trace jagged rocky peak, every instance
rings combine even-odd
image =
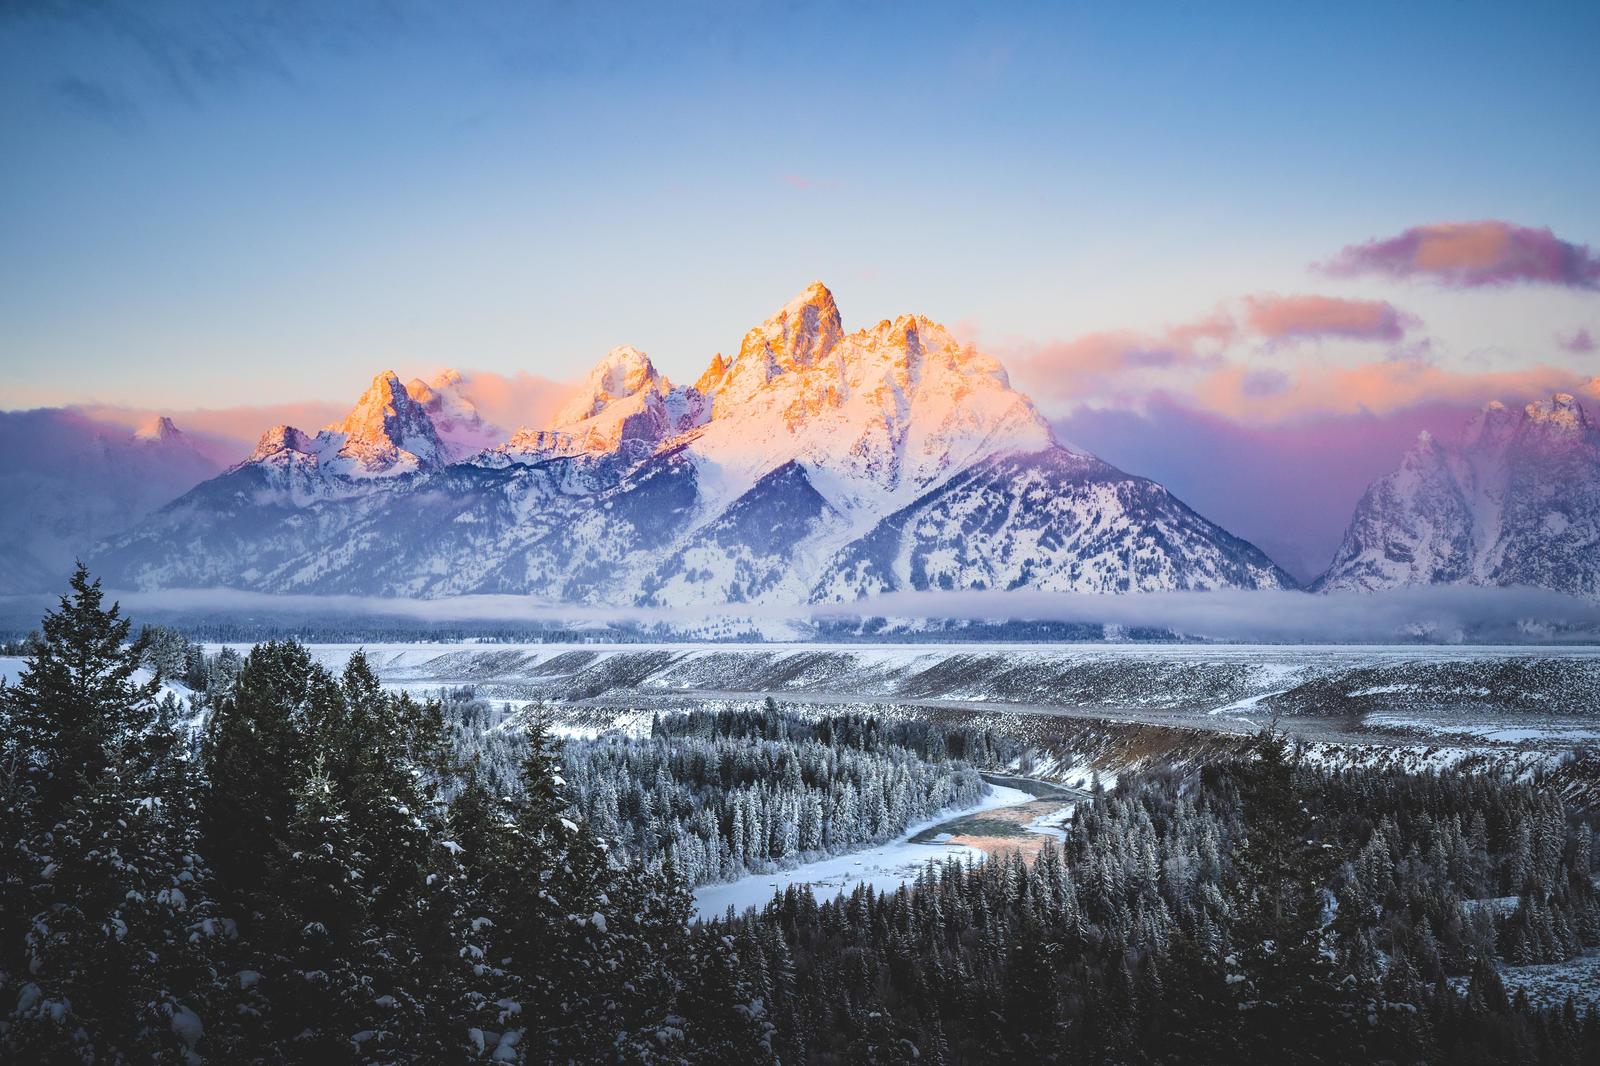
[[[1526,422],[1549,433],[1573,436],[1587,435],[1593,428],[1587,413],[1574,395],[1567,393],[1554,393],[1550,399],[1531,402],[1524,408]]]
[[[170,417],[162,415],[153,418],[138,429],[135,434],[135,439],[155,443],[175,443],[184,441],[185,437]]]
[[[504,445],[483,457],[484,463],[531,462],[562,455],[626,451],[635,455],[703,423],[707,406],[698,390],[674,388],[668,379],[656,369],[645,353],[628,345],[612,349],[595,366],[573,395],[563,404],[547,427],[521,429]]]
[[[376,442],[382,440],[397,444],[408,435],[432,434],[432,427],[421,404],[412,397],[393,370],[386,370],[375,376],[369,387],[342,421],[329,428],[346,434],[349,442]]]
[[[1533,585],[1585,596],[1600,596],[1600,559],[1593,547],[1600,539],[1600,435],[1574,395],[1561,393],[1514,409],[1500,402],[1487,403],[1452,440],[1439,439],[1424,431],[1393,473],[1373,483],[1358,505],[1345,538],[1319,586],[1324,589],[1366,590],[1428,584]]]
[[[386,370],[378,375],[345,419],[330,428],[332,432],[345,435],[337,451],[340,473],[357,476],[438,468],[446,464],[445,450],[427,411],[408,392],[394,371]]]
[[[710,363],[695,384],[695,390],[703,395],[709,395],[714,392],[721,383],[731,366],[731,361],[718,352],[713,357]]]
[[[819,281],[811,284],[777,312],[745,335],[735,358],[722,366],[713,387],[717,393],[714,415],[718,417],[745,403],[775,379],[786,374],[801,373],[825,363],[844,336],[841,316],[831,291]]]
[[[258,443],[246,462],[258,461],[284,451],[313,455],[316,449],[316,439],[294,427],[284,424],[280,424],[267,429],[259,439]]]
[[[290,425],[278,425],[265,432],[245,464],[265,462],[277,466],[291,460],[298,466],[303,461],[294,457],[303,455],[310,466],[329,474],[362,479],[441,468],[450,461],[450,450],[442,441],[428,413],[391,370],[378,374],[345,418],[312,436]]]
[[[723,488],[740,489],[789,462],[801,463],[836,513],[855,515],[906,501],[989,455],[1043,450],[1055,445],[1047,425],[1027,399],[1013,389],[997,361],[977,353],[939,325],[921,316],[907,315],[845,334],[831,293],[817,283],[747,336],[735,361],[715,360],[703,378],[712,404],[709,420],[690,440],[692,453],[711,462]]]
[[[610,350],[594,367],[576,393],[560,409],[553,420],[557,427],[577,423],[600,414],[613,403],[648,393],[666,394],[671,391],[670,382],[656,370],[646,353],[630,346],[620,346]]]
[[[843,336],[842,318],[832,293],[822,282],[816,280],[770,318],[747,333],[741,344],[739,360],[758,355],[770,355],[783,369],[797,369],[814,365],[827,355]]]

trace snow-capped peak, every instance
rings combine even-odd
[[[445,465],[444,449],[428,413],[408,392],[394,371],[386,370],[378,375],[345,419],[328,428],[334,434],[343,436],[336,455],[337,472],[357,477],[435,468]]]
[[[1374,483],[1360,502],[1345,539],[1320,586],[1329,589],[1369,589],[1424,584],[1535,585],[1587,596],[1600,595],[1600,564],[1592,547],[1600,538],[1600,435],[1575,397],[1564,392],[1516,409],[1495,401],[1484,406],[1453,441],[1438,441],[1424,431],[1395,472]]]
[[[246,462],[256,462],[285,451],[310,455],[316,453],[316,439],[296,428],[285,424],[280,424],[270,428],[263,433],[251,455],[247,458]]]
[[[647,391],[665,394],[671,390],[670,383],[655,368],[645,353],[631,346],[619,346],[612,349],[593,368],[580,388],[557,412],[554,419],[555,426],[565,426],[579,423],[598,415],[616,401],[629,399]]]
[[[292,426],[278,425],[265,432],[244,465],[254,464],[285,471],[285,485],[296,499],[317,497],[326,490],[310,486],[325,473],[351,479],[368,479],[442,468],[450,461],[449,450],[443,444],[426,409],[406,390],[393,370],[380,373],[344,419],[311,436]]]
[[[559,455],[627,451],[634,456],[703,423],[706,408],[697,389],[675,389],[644,352],[630,346],[615,347],[595,365],[580,387],[560,408],[548,428],[524,428],[482,461],[492,464],[537,461]]]
[[[505,439],[505,431],[484,419],[469,395],[467,382],[457,370],[446,368],[428,382],[416,377],[406,384],[406,391],[426,412],[443,446],[448,461],[458,461],[491,447]]]
[[[744,336],[738,353],[717,384],[717,412],[741,404],[775,378],[786,373],[806,370],[821,363],[843,337],[842,318],[831,291],[819,281],[811,284],[777,312]]]
[[[740,359],[758,348],[771,352],[786,369],[807,367],[822,359],[843,336],[842,318],[832,293],[822,282],[815,280],[774,315],[748,333],[741,344]]]
[[[980,460],[999,454],[1039,451],[1054,444],[1048,426],[1026,398],[1013,390],[999,362],[961,343],[943,327],[921,316],[907,315],[846,335],[832,294],[818,282],[746,336],[732,367],[715,360],[704,378],[713,401],[709,421],[693,438],[690,449],[735,493],[761,475],[791,461],[803,463],[832,506],[846,514],[914,496]]]

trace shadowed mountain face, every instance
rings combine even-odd
[[[1542,587],[1586,597],[1600,596],[1600,431],[1573,395],[1559,394],[1516,411],[1496,402],[1486,406],[1454,440],[1442,441],[1424,432],[1404,458],[1398,470],[1374,483],[1363,497],[1333,563],[1317,587],[1328,590],[1369,590],[1432,584]]]
[[[94,562],[114,584],[144,588],[225,586],[258,590],[428,596],[481,592],[524,593],[557,602],[621,605],[838,602],[898,589],[985,589],[1115,592],[1232,587],[1286,587],[1293,582],[1257,549],[1202,518],[1160,486],[1060,445],[1030,401],[1013,388],[1001,366],[923,317],[906,316],[847,334],[830,291],[816,283],[746,335],[732,360],[718,355],[694,386],[673,386],[636,348],[613,349],[549,425],[523,428],[498,446],[460,455],[487,431],[451,378],[403,387],[392,374],[380,375],[348,419],[314,436],[284,425],[269,432],[249,459],[190,492],[108,547]]]

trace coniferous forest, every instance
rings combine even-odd
[[[765,711],[662,715],[646,736],[557,740],[538,713],[518,715],[514,733],[468,692],[421,700],[385,690],[362,655],[334,676],[291,639],[212,656],[161,630],[136,630],[83,571],[25,648],[26,668],[0,696],[0,1061],[24,1063],[1047,1063],[1600,1062],[1600,1017],[1571,1003],[1549,1008],[1507,992],[1496,965],[1563,961],[1600,944],[1591,820],[1536,779],[1326,767],[1273,731],[1238,757],[1129,775],[1078,808],[1062,842],[1037,856],[929,866],[915,884],[889,894],[863,888],[829,903],[794,887],[737,919],[691,923],[688,887],[878,842],[982,791],[978,771],[1004,767],[1020,754],[1015,742],[976,728]],[[180,678],[197,694],[191,706],[161,694],[162,678]]]

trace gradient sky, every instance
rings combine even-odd
[[[1443,221],[1497,220],[1542,229],[1578,248],[1600,244],[1599,5],[1109,4],[1087,7],[968,4],[599,5],[19,3],[0,3],[0,408],[96,401],[172,409],[352,399],[380,367],[418,374],[444,365],[572,379],[615,343],[639,345],[681,381],[814,277],[833,286],[850,328],[913,309],[954,325],[1003,358],[1048,408],[1175,390],[1233,418],[1283,419],[1301,412],[1287,379],[1315,367],[1422,361],[1442,375],[1505,373],[1540,367],[1593,376],[1600,296],[1584,285],[1515,282],[1470,288],[1433,279],[1320,273],[1342,248]],[[1237,382],[1214,382],[1219,350],[1200,344],[1187,377],[1152,355],[1115,382],[1077,372],[1084,336],[1171,353],[1171,330],[1223,311],[1248,326],[1260,294],[1386,301],[1407,327],[1353,340],[1350,330],[1229,340]]]

